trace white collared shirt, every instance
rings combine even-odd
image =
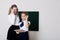
[[[28,31],[28,27],[26,27],[26,21],[26,20],[22,22],[24,22],[24,26],[19,28],[21,29],[20,30]],[[28,22],[30,24],[31,24],[29,20]],[[20,24],[22,23],[21,21]]]
[[[19,16],[15,15],[13,14],[15,13],[10,13],[12,14],[8,15],[9,20],[12,26],[13,25],[19,25]]]

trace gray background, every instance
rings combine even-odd
[[[17,5],[19,9],[19,11],[39,11],[39,21],[40,19],[39,24],[39,31],[31,31],[29,32],[30,38],[30,40],[34,40],[35,39],[36,40],[60,40],[60,0],[0,0],[0,40],[6,40],[6,37],[8,29],[10,25],[10,23],[8,19],[8,11],[9,7],[13,4],[17,4]],[[32,38],[33,38],[33,39],[32,39]]]

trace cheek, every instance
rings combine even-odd
[[[17,10],[15,9],[13,9],[13,12],[17,12]]]
[[[24,19],[24,17],[20,17],[23,19]]]
[[[26,18],[24,17],[23,17],[24,19]]]

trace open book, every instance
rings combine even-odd
[[[23,33],[21,32],[26,32],[26,31],[18,29],[13,30],[17,33],[15,34]]]

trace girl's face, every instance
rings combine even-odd
[[[27,16],[26,14],[22,13],[21,15],[21,19],[24,20],[26,20]]]
[[[17,14],[17,9],[18,8],[14,7],[10,10],[15,14]]]

